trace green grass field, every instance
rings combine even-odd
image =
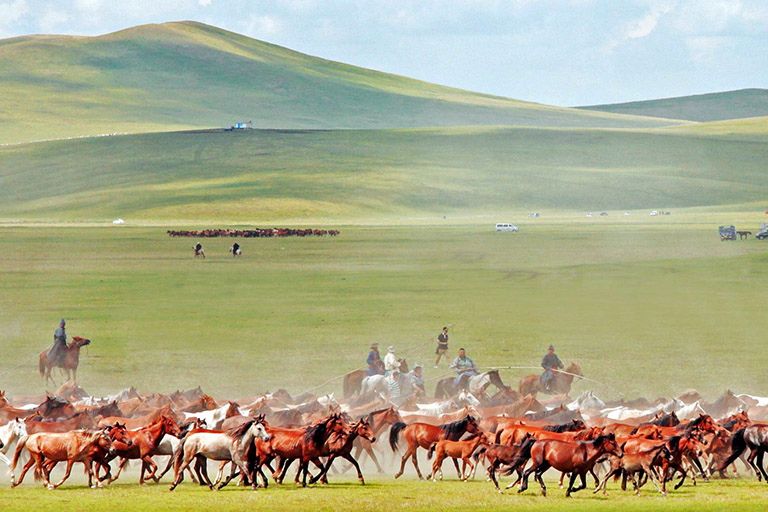
[[[636,216],[586,219],[580,216],[534,219],[521,223],[521,233],[495,233],[492,220],[480,225],[343,227],[340,238],[244,240],[244,258],[233,261],[227,252],[231,239],[203,240],[209,258],[202,261],[191,258],[192,239],[166,237],[163,227],[3,227],[0,251],[4,368],[23,365],[3,375],[3,387],[16,394],[44,391],[35,370],[36,354],[49,345],[59,317],[67,317],[69,334],[86,336],[94,340],[83,356],[81,383],[91,394],[108,393],[133,384],[144,391],[167,391],[199,385],[216,396],[245,397],[280,386],[297,393],[362,364],[371,341],[395,345],[413,361],[431,362],[434,337],[443,325],[453,324],[452,350],[465,346],[479,365],[537,366],[546,345],[554,343],[563,359],[579,361],[585,374],[631,396],[669,396],[693,386],[713,399],[726,388],[759,394],[768,386],[762,344],[768,321],[763,313],[768,293],[760,284],[768,256],[768,244],[755,240],[723,244],[717,236],[717,224],[733,218],[740,227],[754,228],[760,218],[754,215],[690,213],[657,218]],[[580,384],[577,391],[592,388],[602,396],[615,397],[610,389]],[[505,379],[515,382],[525,371],[506,372]],[[339,391],[338,381],[317,391]],[[427,378],[437,375],[429,365]]]
[[[320,511],[353,510],[421,510],[477,511],[513,509],[531,511],[631,511],[654,510],[685,511],[720,511],[738,504],[739,511],[764,510],[768,502],[765,485],[752,478],[737,480],[713,480],[709,483],[700,482],[695,487],[688,483],[665,498],[645,486],[638,497],[630,491],[622,492],[617,484],[609,484],[609,496],[595,495],[588,491],[580,491],[567,500],[562,489],[558,489],[554,479],[547,479],[548,497],[541,496],[538,484],[519,496],[513,489],[500,496],[483,477],[467,483],[455,481],[455,474],[446,472],[447,480],[440,482],[422,482],[414,479],[394,480],[390,477],[369,477],[367,485],[361,486],[355,481],[333,477],[330,485],[303,489],[290,484],[254,491],[230,486],[217,493],[185,482],[171,494],[166,483],[141,487],[133,483],[122,482],[100,490],[93,490],[82,484],[64,486],[52,492],[30,485],[11,490],[4,488],[0,492],[4,510],[15,511],[38,510],[42,512],[66,510],[135,511],[236,511],[258,508],[279,511],[314,510]],[[128,478],[136,480],[131,473]]]

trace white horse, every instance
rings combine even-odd
[[[204,411],[196,413],[183,413],[186,421],[195,418],[205,420],[206,425],[210,428],[215,428],[226,419],[226,415],[231,403],[227,403],[216,409]],[[244,415],[242,410],[238,406],[238,411],[240,415]]]
[[[0,448],[0,459],[10,467],[11,466],[11,462],[6,456],[14,442],[23,437],[27,437],[26,425],[22,419],[16,418],[0,428],[0,444],[2,444],[2,448]]]
[[[226,433],[210,432],[192,433],[183,440],[179,449],[180,464],[176,468],[175,479],[169,490],[174,489],[183,479],[183,474],[193,460],[200,456],[217,461],[229,461],[233,463],[232,474],[217,489],[224,487],[232,478],[236,467],[240,469],[243,475],[250,475],[247,465],[246,450],[255,437],[265,441],[269,440],[270,436],[266,431],[264,426],[260,421],[252,420]],[[216,481],[220,481],[223,470],[223,464],[219,469]],[[255,478],[251,478],[252,486],[255,490],[257,484]],[[214,486],[210,485],[210,489],[214,490]]]
[[[683,407],[676,411],[676,415],[679,420],[683,421],[688,420],[688,421],[692,420],[696,418],[702,414],[707,414],[701,405],[701,400],[697,400],[691,404]]]
[[[374,391],[386,395],[388,392],[388,384],[385,376],[381,375],[372,375],[364,378],[361,384],[361,395]]]
[[[476,407],[480,405],[480,402],[470,393],[466,391],[463,391],[456,396],[450,399],[440,402],[428,404],[416,404],[418,409],[417,414],[432,416],[439,416],[463,407],[468,406]]]
[[[490,372],[485,372],[480,374],[470,377],[469,382],[469,391],[472,393],[482,393],[485,389],[491,382]]]
[[[585,391],[574,401],[566,405],[567,408],[572,411],[579,410],[601,410],[606,408],[606,404],[601,400],[591,391]]]

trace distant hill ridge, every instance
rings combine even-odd
[[[661,99],[578,107],[580,109],[630,115],[646,116],[704,122],[768,116],[768,89],[751,88],[738,90]]]
[[[666,126],[676,122],[550,106],[456,89],[314,57],[198,22],[185,21],[140,26],[97,37],[40,35],[0,40],[0,87],[3,91],[3,107],[0,111],[0,143],[108,133],[167,131],[229,125],[236,122],[252,120],[255,128],[396,128],[465,125],[493,125],[636,128]]]

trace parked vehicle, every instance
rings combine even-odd
[[[762,240],[768,238],[768,223],[760,223],[760,230],[755,236],[756,239]]]
[[[519,231],[518,227],[512,224],[508,223],[497,223],[495,226],[496,231],[518,232]]]
[[[719,226],[719,232],[721,241],[736,241],[736,230],[735,226],[731,225],[732,226]]]

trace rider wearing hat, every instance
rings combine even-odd
[[[557,355],[555,353],[554,345],[549,345],[547,353],[544,357],[541,364],[545,371],[543,373],[541,377],[541,384],[545,391],[550,391],[554,381],[555,373],[558,369],[563,369],[564,365]]]
[[[370,345],[370,350],[371,349],[367,358],[368,369],[366,372],[366,376],[380,375],[384,373],[383,367],[383,363],[380,356],[378,348],[378,343],[374,343]]]
[[[61,319],[60,324],[54,334],[54,340],[52,348],[48,351],[48,357],[51,363],[60,363],[65,356],[67,345],[66,339],[67,339],[65,328],[66,323],[64,319]]]
[[[400,364],[395,355],[395,350],[394,346],[389,346],[387,349],[387,353],[384,359],[384,366],[385,374],[388,375],[395,370],[399,370]]]

